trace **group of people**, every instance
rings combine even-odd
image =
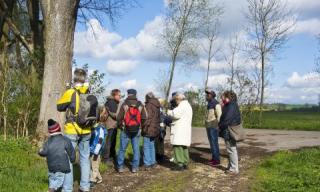
[[[183,93],[176,92],[172,94],[171,102],[167,105],[165,99],[158,99],[151,91],[145,95],[145,104],[138,100],[136,89],[128,89],[126,100],[122,101],[121,90],[113,89],[104,106],[99,107],[97,98],[90,94],[86,71],[82,69],[76,69],[74,73],[73,87],[68,89],[57,102],[57,111],[66,113],[66,120],[63,131],[58,123],[52,119],[48,120],[48,127],[49,137],[38,153],[42,156],[47,157],[49,184],[49,192],[61,190],[67,192],[73,191],[73,164],[76,160],[76,153],[74,149],[78,148],[81,175],[79,191],[89,191],[94,185],[102,182],[102,178],[99,172],[99,162],[110,163],[115,163],[116,170],[120,173],[125,172],[125,158],[128,145],[131,141],[133,152],[130,172],[135,173],[140,169],[140,154],[143,154],[143,169],[147,171],[156,167],[165,159],[164,150],[164,139],[166,135],[166,128],[170,126],[170,139],[173,150],[172,161],[176,164],[171,170],[180,171],[188,170],[189,158],[189,148],[191,144],[192,130],[192,118],[193,114],[191,106]],[[215,92],[211,90],[206,90],[206,98],[208,102],[206,120],[207,132],[212,155],[209,165],[214,167],[220,165],[220,156],[218,140],[219,135],[224,138],[229,156],[229,165],[226,173],[239,173],[236,141],[230,132],[228,127],[242,124],[236,94],[230,90],[222,93],[221,104],[217,101]],[[116,147],[118,130],[120,135],[119,149],[117,153]],[[143,150],[140,151],[140,136],[143,136]]]

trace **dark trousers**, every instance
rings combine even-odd
[[[117,128],[111,128],[113,129],[108,129],[108,133],[105,144],[103,157],[104,161],[110,160],[111,158],[115,158],[116,156],[116,146],[117,132]]]

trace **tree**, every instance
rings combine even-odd
[[[87,16],[99,17],[99,14],[95,14],[95,11],[103,14],[107,14],[112,22],[114,17],[118,15],[126,8],[132,5],[134,1],[124,0],[82,0],[84,1],[76,0],[58,0],[54,1],[48,0],[41,0],[42,14],[44,18],[45,33],[45,62],[43,80],[42,96],[41,101],[40,112],[37,129],[38,136],[39,135],[41,139],[46,133],[46,123],[47,119],[54,118],[62,124],[64,119],[64,113],[58,113],[56,109],[56,101],[60,95],[66,90],[66,84],[71,82],[72,70],[73,45],[75,26],[77,19],[79,9],[82,17],[86,20],[90,18]]]
[[[261,79],[260,77],[261,82],[260,97],[260,111],[262,111],[265,97],[265,88],[267,85],[267,77],[269,62],[272,57],[276,56],[278,50],[282,48],[284,44],[288,41],[288,36],[295,23],[291,12],[286,2],[281,1],[277,0],[247,0],[248,4],[248,12],[246,15],[248,21],[250,25],[248,30],[249,38],[251,41],[248,45],[249,51],[252,58],[260,61],[259,67],[260,71]]]
[[[163,37],[161,43],[164,43],[164,47],[170,56],[171,64],[170,68],[168,84],[165,99],[168,100],[170,93],[174,74],[177,62],[180,62],[188,64],[192,63],[192,59],[196,57],[196,45],[195,38],[197,38],[199,30],[201,23],[201,13],[204,7],[204,0],[169,0],[166,11],[165,26]]]
[[[208,86],[209,74],[211,69],[210,68],[213,59],[216,53],[219,49],[215,44],[216,41],[218,36],[220,23],[220,17],[221,17],[223,13],[223,9],[219,6],[214,4],[213,2],[206,0],[205,3],[204,9],[202,12],[202,26],[200,31],[201,35],[204,39],[204,44],[203,42],[202,47],[204,51],[207,55],[207,68],[206,73],[205,88],[209,87]]]

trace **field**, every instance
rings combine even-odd
[[[308,191],[313,192],[320,191],[320,148],[316,148],[312,149],[306,149],[294,152],[286,151],[277,153],[271,157],[263,161],[259,167],[257,168],[254,183],[252,187],[252,191],[262,192],[267,191]]]
[[[279,112],[269,111],[271,112],[264,112],[262,118],[262,122],[260,126],[258,123],[251,123],[245,122],[245,127],[248,128],[253,128],[274,129],[296,130],[313,130],[320,131],[320,112],[293,112],[289,111]],[[257,113],[248,118],[252,119],[258,119],[258,113]]]

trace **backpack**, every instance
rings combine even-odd
[[[98,100],[96,96],[88,94],[79,94],[79,108],[78,112],[75,116],[75,119],[74,119],[78,126],[82,128],[86,128],[94,126],[97,121],[98,117]]]
[[[125,113],[124,120],[125,130],[129,132],[130,133],[138,133],[139,130],[141,126],[141,107],[139,103],[136,105],[126,105],[125,108]]]

